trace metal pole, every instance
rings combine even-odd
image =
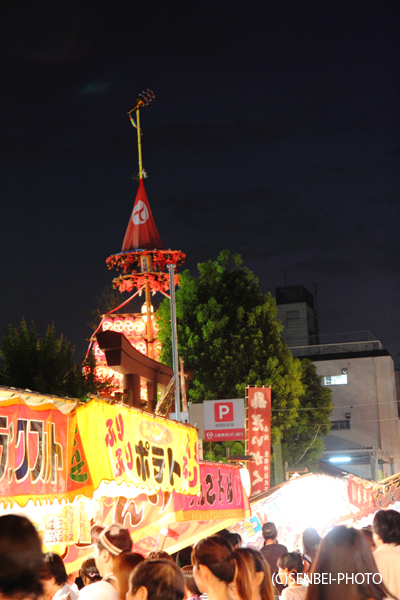
[[[179,383],[179,364],[178,360],[177,337],[176,311],[175,290],[174,275],[175,265],[169,263],[168,267],[170,282],[171,310],[172,347],[173,364],[175,388],[175,402],[176,420],[180,422],[180,406]]]
[[[150,358],[154,358],[153,353],[153,341],[152,328],[151,305],[150,294],[151,294],[149,282],[147,280],[145,283],[145,294],[146,310],[146,314],[147,318],[146,319],[147,343],[148,355]]]
[[[141,140],[140,119],[139,108],[136,109],[137,129],[138,149],[139,171],[139,180],[143,179],[143,172],[142,155]]]

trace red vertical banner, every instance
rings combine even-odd
[[[248,393],[247,402],[247,453],[253,456],[253,461],[248,463],[248,469],[250,473],[251,483],[251,494],[253,495],[269,489],[270,485],[270,437],[271,415],[271,388],[264,388],[250,387],[246,389]]]

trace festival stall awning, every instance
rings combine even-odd
[[[108,525],[114,522],[120,523],[129,529],[133,542],[133,551],[146,555],[157,548],[173,553],[205,537],[234,524],[250,515],[249,501],[243,488],[239,466],[200,462],[200,494],[195,497],[177,493],[159,492],[151,497],[143,493],[134,498],[120,497],[97,500],[97,508],[94,521],[98,524]],[[83,557],[93,553],[94,546],[69,545],[64,560],[68,564],[77,564]]]
[[[101,400],[93,400],[83,405],[42,395],[34,395],[31,402],[32,393],[0,389],[0,494],[3,505],[15,502],[24,507],[31,499],[38,502],[60,500],[72,501],[79,495],[90,499],[104,482],[113,482],[118,488],[118,494],[129,494],[129,489],[138,489],[150,494],[156,494],[160,491],[196,495],[200,490],[197,454],[197,433],[194,428],[129,407],[109,404]]]
[[[97,400],[81,405],[74,401],[34,394],[31,403],[30,392],[0,388],[0,491],[4,512],[24,513],[35,523],[41,534],[45,549],[60,553],[71,570],[79,566],[84,557],[93,554],[91,526],[119,522],[129,529],[136,551],[146,554],[156,548],[174,552],[202,538],[250,516],[249,502],[241,481],[240,466],[197,461],[197,431],[192,427],[126,407]]]
[[[263,544],[262,529],[263,522],[272,521],[277,525],[279,541],[286,544],[290,548],[295,548],[299,537],[307,527],[315,527],[321,534],[336,524],[355,524],[361,519],[397,502],[400,509],[400,474],[379,483],[361,478],[349,473],[344,477],[336,477],[323,474],[310,473],[303,476],[298,476],[268,491],[251,498],[251,516],[243,521],[234,525],[231,530],[240,533],[245,542],[260,548]]]

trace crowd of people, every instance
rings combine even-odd
[[[260,551],[253,548],[242,548],[240,536],[225,530],[201,540],[192,548],[183,549],[174,557],[163,551],[151,553],[146,557],[132,551],[132,542],[128,530],[118,524],[96,529],[93,533],[95,545],[94,556],[84,560],[78,573],[68,575],[62,559],[58,554],[50,552],[43,554],[40,538],[33,524],[25,517],[14,515],[0,516],[0,600],[273,600],[279,597],[283,600],[373,600],[400,599],[400,513],[393,510],[381,510],[376,513],[371,531],[342,526],[333,527],[322,539],[315,529],[309,528],[302,533],[303,553],[290,551],[278,541],[278,531],[273,522],[263,524],[264,545]]]

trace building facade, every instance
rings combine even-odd
[[[330,433],[323,439],[326,447],[324,459],[343,469],[365,478],[379,480],[400,471],[400,434],[397,392],[393,359],[378,340],[369,332],[350,333],[315,337],[315,325],[317,321],[312,303],[304,293],[301,301],[292,293],[293,302],[288,301],[291,296],[286,296],[284,304],[277,291],[278,314],[284,327],[282,337],[289,347],[293,355],[299,358],[307,358],[315,364],[323,384],[331,389],[334,408],[331,418],[332,426]],[[297,329],[293,324],[297,313]],[[305,343],[295,343],[301,340],[309,340]],[[308,315],[310,310],[314,313],[313,317]]]

